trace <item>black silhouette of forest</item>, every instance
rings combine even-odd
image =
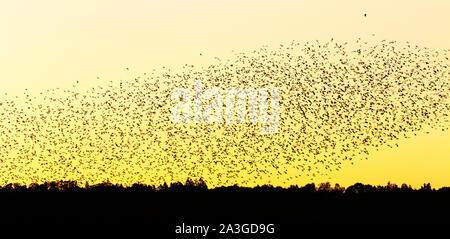
[[[0,187],[0,192],[188,192],[230,192],[235,193],[272,192],[281,193],[286,192],[306,194],[322,194],[348,196],[360,195],[383,194],[396,194],[400,193],[417,194],[450,194],[450,187],[444,187],[437,189],[432,187],[430,183],[423,184],[420,188],[414,189],[410,185],[404,184],[400,185],[389,183],[383,186],[375,186],[368,184],[356,183],[346,188],[336,184],[333,187],[329,182],[316,185],[312,183],[301,186],[295,185],[285,188],[279,186],[265,185],[250,187],[242,187],[237,185],[212,188],[208,188],[207,183],[201,179],[197,180],[188,179],[185,183],[178,182],[156,186],[137,183],[130,186],[124,186],[120,184],[114,184],[107,182],[92,185],[86,184],[82,186],[75,181],[58,181],[48,182],[41,184],[34,183],[27,186],[16,183],[12,184],[8,184]]]
[[[128,187],[107,182],[94,185],[81,185],[72,181],[61,181],[27,185],[9,184],[0,188],[0,200],[5,209],[2,216],[9,219],[12,224],[25,221],[37,228],[65,228],[82,223],[81,232],[89,232],[93,229],[101,235],[123,233],[129,238],[130,233],[149,236],[162,235],[163,238],[302,238],[307,234],[323,235],[327,233],[334,235],[357,235],[355,230],[365,230],[371,233],[385,233],[388,228],[403,232],[412,232],[418,229],[428,230],[429,226],[434,226],[446,221],[440,218],[448,218],[450,201],[450,187],[435,189],[428,183],[418,188],[413,188],[405,184],[399,185],[389,183],[383,187],[357,183],[346,188],[328,183],[312,184],[284,188],[267,185],[252,187],[234,186],[211,188],[202,180],[188,180],[183,183],[174,183],[156,186],[137,184]],[[222,223],[274,223],[278,233],[272,237],[258,237],[240,234],[223,236],[193,237],[174,235],[174,227],[183,223],[194,225],[218,225]]]

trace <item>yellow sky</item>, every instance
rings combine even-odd
[[[214,57],[226,58],[232,51],[249,51],[266,44],[273,45],[294,40],[301,42],[334,38],[343,41],[352,41],[359,37],[375,39],[385,39],[414,42],[419,45],[443,49],[450,49],[450,4],[448,0],[433,1],[407,0],[391,1],[387,0],[369,1],[354,0],[342,1],[327,0],[319,1],[258,0],[246,1],[237,0],[217,1],[198,0],[182,1],[145,1],[81,0],[75,1],[61,0],[19,1],[2,2],[0,6],[0,93],[20,94],[26,88],[37,92],[44,89],[69,86],[79,80],[82,86],[95,86],[110,80],[126,79],[132,75],[150,71],[164,65],[174,69],[186,63],[200,65],[211,63]],[[359,181],[375,184],[383,184],[389,181],[397,183],[405,182],[417,186],[429,181],[436,186],[450,185],[450,132],[433,133],[402,141],[399,148],[383,150],[372,154],[370,160],[347,167],[333,175],[332,181],[347,185]],[[124,71],[125,66],[132,69],[131,73]]]

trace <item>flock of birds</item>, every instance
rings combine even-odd
[[[133,79],[107,83],[89,90],[81,90],[78,83],[65,89],[50,89],[35,96],[25,91],[23,96],[13,99],[3,97],[0,102],[0,184],[15,183],[28,184],[59,180],[69,180],[90,184],[108,181],[128,185],[135,183],[158,184],[201,178],[211,186],[223,186],[235,184],[246,186],[264,183],[278,183],[295,184],[299,178],[313,179],[341,169],[344,163],[367,158],[370,152],[382,146],[395,146],[400,139],[409,137],[428,129],[449,130],[450,90],[449,50],[436,50],[411,44],[385,41],[370,43],[361,40],[351,43],[339,43],[332,39],[327,42],[290,43],[273,48],[265,46],[251,52],[238,53],[226,60],[216,58],[216,63],[203,67],[187,65],[177,72],[167,69],[162,73],[145,73]],[[280,88],[280,124],[278,134],[259,134],[260,124],[241,123],[237,124],[174,124],[171,119],[171,92],[180,86],[192,90],[194,80],[202,80],[205,88]]]

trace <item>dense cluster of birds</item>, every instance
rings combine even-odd
[[[450,89],[449,50],[439,50],[422,47],[406,42],[384,41],[369,44],[360,39],[351,43],[341,43],[332,39],[326,42],[291,43],[274,47],[265,46],[251,52],[237,53],[227,59],[216,58],[216,63],[201,67],[186,64],[182,70],[174,71],[167,68],[162,72],[145,73],[128,80],[111,81],[89,90],[81,89],[78,83],[65,89],[52,89],[33,95],[25,91],[23,96],[11,99],[4,97],[0,101],[0,184],[15,183],[27,184],[61,180],[72,180],[81,183],[109,182],[126,184],[141,183],[156,185],[166,182],[184,181],[188,178],[203,178],[210,186],[247,185],[282,182],[292,184],[299,178],[314,178],[341,169],[344,163],[367,158],[369,152],[383,146],[395,146],[399,139],[410,137],[427,129],[449,130]],[[259,134],[260,123],[218,124],[197,123],[173,124],[170,110],[174,104],[170,97],[173,90],[179,87],[192,89],[194,80],[202,80],[205,88],[280,88],[280,126],[277,134]]]

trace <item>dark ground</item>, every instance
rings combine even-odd
[[[111,185],[92,187],[88,189],[61,187],[52,188],[48,186],[37,189],[10,187],[1,189],[0,197],[3,207],[2,218],[6,219],[1,225],[2,229],[12,229],[11,224],[25,230],[16,230],[17,233],[26,233],[48,235],[64,238],[68,235],[77,237],[98,236],[105,239],[108,235],[127,238],[301,238],[332,236],[359,237],[363,238],[376,235],[382,236],[394,233],[411,233],[444,229],[450,224],[450,188],[435,190],[426,185],[419,190],[394,186],[374,187],[368,185],[356,184],[344,190],[327,187],[320,188],[310,185],[299,188],[284,189],[271,187],[247,188],[232,187],[208,190],[201,185],[179,185],[157,189],[151,187],[137,186],[125,189]],[[275,224],[275,234],[226,234],[210,233],[207,237],[199,236],[175,235],[175,226],[183,224],[190,225],[207,225],[220,229],[219,224],[234,224],[238,223],[259,224]]]

